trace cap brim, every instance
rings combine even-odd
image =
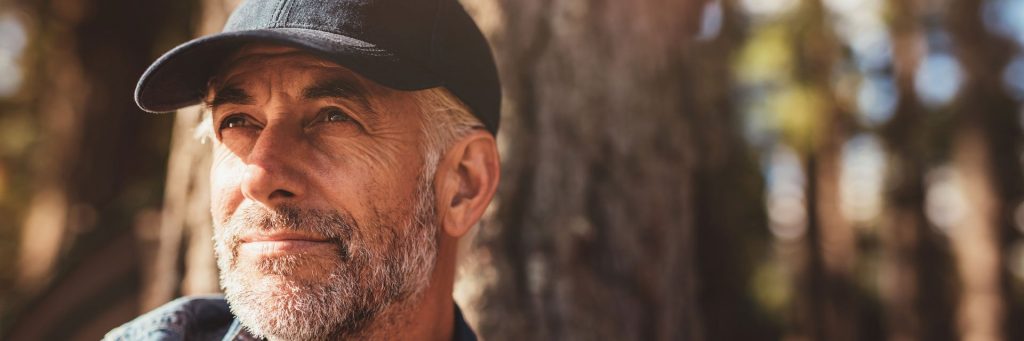
[[[367,42],[341,35],[316,30],[296,28],[267,29],[226,32],[192,40],[169,51],[152,64],[140,78],[135,91],[135,101],[142,110],[155,113],[172,111],[199,103],[205,94],[207,81],[236,50],[247,44],[256,42],[282,44],[302,48],[354,71],[382,85],[401,90],[417,90],[443,85],[439,78],[426,69],[416,64],[403,60],[390,51]]]

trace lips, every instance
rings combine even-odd
[[[239,252],[254,255],[269,256],[312,251],[317,248],[330,247],[334,246],[329,239],[313,235],[293,232],[277,232],[273,233],[248,234],[242,237],[239,246]]]

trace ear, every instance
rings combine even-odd
[[[500,161],[494,136],[487,131],[474,131],[454,144],[439,164],[435,178],[437,205],[444,233],[457,239],[466,234],[480,219],[496,192],[500,174]]]

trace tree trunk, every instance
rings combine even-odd
[[[850,117],[839,104],[832,90],[833,70],[840,56],[839,44],[826,20],[826,14],[821,0],[805,2],[794,29],[797,61],[795,79],[798,85],[806,87],[817,100],[818,105],[810,107],[816,111],[808,141],[797,141],[805,152],[804,168],[807,179],[807,233],[805,237],[807,248],[802,281],[803,294],[798,299],[797,334],[816,340],[858,340],[859,321],[858,292],[854,273],[857,259],[856,234],[852,226],[842,214],[840,203],[840,177],[842,149],[851,129]]]
[[[131,93],[139,76],[153,59],[160,38],[188,34],[167,22],[188,21],[190,1],[66,1],[21,2],[17,5],[38,20],[30,30],[32,44],[27,61],[25,92],[32,102],[27,112],[40,127],[31,154],[37,162],[27,176],[34,188],[22,229],[17,295],[11,296],[17,320],[1,339],[97,339],[109,329],[132,318],[137,312],[138,273],[141,253],[136,242],[156,228],[151,218],[159,203],[170,120],[142,113],[132,102]]]
[[[921,27],[921,3],[917,1],[895,1],[892,6],[894,14],[890,25],[893,44],[893,66],[899,97],[893,118],[883,128],[882,135],[889,153],[889,164],[886,180],[886,209],[881,229],[883,252],[880,289],[886,314],[888,337],[893,341],[928,340],[955,340],[951,294],[954,290],[950,284],[953,270],[950,265],[949,255],[937,233],[930,227],[925,214],[925,174],[928,169],[928,157],[934,149],[929,147],[930,136],[928,112],[918,99],[914,86],[915,74],[926,47]]]
[[[960,337],[966,341],[984,340],[1018,339],[1022,337],[1018,321],[1023,317],[1013,291],[1007,265],[1008,248],[1020,237],[1012,224],[1013,209],[1022,196],[1022,185],[1019,146],[1021,135],[1017,104],[1003,89],[1001,77],[1002,71],[1014,54],[1014,43],[989,32],[981,19],[983,0],[958,0],[951,3],[948,20],[958,57],[964,69],[965,80],[953,109],[957,128],[953,142],[953,164],[958,173],[968,207],[965,219],[953,228],[951,239],[961,278],[962,293],[958,311]]]
[[[499,1],[501,29],[492,36],[507,98],[499,144],[504,148],[504,167],[495,220],[481,227],[476,254],[489,256],[495,279],[483,290],[478,329],[488,339],[609,339],[702,340],[704,335],[698,307],[694,235],[695,129],[701,129],[684,98],[692,90],[684,54],[695,31],[702,4],[697,1],[603,1],[588,3],[565,1]]]
[[[705,340],[763,340],[779,338],[781,330],[759,311],[749,287],[756,269],[769,252],[770,240],[764,197],[764,185],[754,157],[740,134],[741,119],[734,96],[733,56],[746,37],[743,19],[735,1],[719,1],[708,6],[719,6],[722,15],[721,30],[711,39],[698,40],[687,48],[683,61],[687,93],[681,94],[692,117],[694,152],[696,161],[694,179],[694,240],[699,282],[697,295]],[[715,16],[714,7],[708,7],[706,14]],[[736,321],[743,321],[743,328],[736,328]]]

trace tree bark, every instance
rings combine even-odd
[[[586,3],[570,1],[516,1],[499,1],[501,30],[492,36],[505,88],[506,102],[500,139],[505,159],[495,219],[481,227],[477,246],[488,254],[496,278],[481,296],[479,331],[487,339],[611,339],[702,340],[704,335],[697,297],[698,274],[695,261],[694,226],[695,129],[698,121],[683,99],[693,86],[687,79],[684,53],[691,45],[702,3],[698,1],[602,1]]]
[[[189,1],[65,1],[22,2],[15,4],[34,18],[24,88],[32,103],[26,111],[39,126],[31,153],[34,161],[31,174],[25,176],[33,185],[33,193],[22,228],[17,294],[8,297],[18,319],[1,339],[97,339],[108,330],[136,315],[140,255],[135,240],[155,229],[150,218],[159,203],[170,120],[142,113],[133,103],[131,95],[138,77],[153,59],[152,53],[162,38],[188,34],[167,22],[188,21]]]
[[[958,0],[951,3],[947,20],[955,45],[955,52],[964,70],[965,78],[953,109],[956,126],[953,142],[953,165],[961,179],[961,188],[968,204],[966,217],[953,228],[951,239],[961,279],[962,291],[958,311],[958,323],[961,339],[969,341],[980,340],[1018,339],[1024,337],[1017,322],[1023,318],[1006,266],[1009,247],[1020,236],[1012,224],[1013,209],[1022,196],[1022,188],[1019,144],[1021,137],[1017,104],[1003,89],[1001,75],[1003,69],[1014,55],[1014,43],[995,35],[986,29],[981,17],[983,0]]]
[[[797,64],[795,68],[797,86],[806,87],[818,101],[813,126],[807,141],[797,141],[799,149],[804,151],[804,173],[807,179],[806,194],[807,208],[806,258],[804,262],[800,286],[805,294],[800,295],[796,304],[798,310],[796,334],[816,340],[857,340],[860,328],[858,290],[854,273],[857,259],[857,237],[852,225],[842,215],[840,203],[840,177],[842,148],[853,127],[850,116],[838,102],[832,90],[833,70],[840,56],[839,43],[826,19],[825,8],[820,0],[805,2],[793,30]]]
[[[681,94],[692,117],[695,160],[693,213],[695,221],[693,236],[699,283],[697,295],[705,340],[758,340],[777,339],[782,335],[779,327],[760,312],[750,290],[753,275],[767,254],[771,243],[764,200],[764,184],[755,159],[741,135],[741,118],[734,94],[734,56],[746,37],[746,27],[736,1],[726,0],[708,4],[721,8],[720,31],[710,39],[699,39],[686,49],[683,58],[686,93]],[[736,328],[736,321],[743,321],[743,328]],[[714,13],[711,6],[704,13]]]
[[[889,154],[885,198],[887,208],[883,215],[881,234],[883,252],[880,289],[885,311],[889,339],[894,341],[927,340],[955,340],[953,304],[950,296],[954,291],[950,284],[954,270],[950,265],[950,256],[940,235],[930,227],[925,214],[925,175],[928,169],[928,158],[936,148],[930,148],[931,129],[927,111],[917,97],[914,85],[916,71],[927,49],[922,30],[922,3],[918,1],[892,1],[893,17],[889,25],[893,44],[893,71],[899,98],[893,117],[883,128],[881,133]]]

